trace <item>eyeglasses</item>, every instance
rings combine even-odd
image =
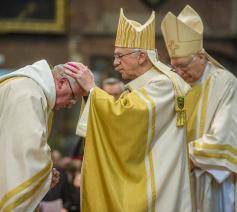
[[[123,54],[114,54],[114,59],[119,59],[120,60],[124,57],[131,54],[138,52],[139,51],[134,51],[132,52],[131,52]]]
[[[67,80],[70,88],[71,89],[72,97],[72,102],[75,103],[77,101],[75,93],[74,93],[71,85],[69,80]]]
[[[195,60],[197,55],[192,55],[190,59],[187,63],[175,65],[170,66],[175,70],[178,69],[184,70],[187,70],[190,64]]]

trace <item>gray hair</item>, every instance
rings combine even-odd
[[[54,66],[52,70],[53,75],[58,76],[64,77],[68,79],[71,85],[77,84],[78,85],[77,81],[72,77],[68,75],[65,73],[65,69],[63,65],[64,64],[60,64],[55,66]]]
[[[146,49],[139,48],[141,49],[137,48],[134,48],[133,51],[140,52],[144,53],[146,57],[147,60],[148,58],[148,54]]]
[[[147,54],[147,50],[146,49],[138,48],[131,48],[133,51],[140,52]]]

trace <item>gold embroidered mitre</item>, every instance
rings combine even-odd
[[[118,25],[116,38],[115,45],[117,47],[133,48],[146,49],[151,49],[149,50],[155,49],[155,12],[153,11],[150,17],[147,22],[143,25],[135,21],[127,19],[124,15],[123,10],[121,7],[120,12],[119,22]]]
[[[203,25],[202,21],[200,17],[194,9],[187,5],[181,12],[177,17],[173,13],[169,12],[166,15],[163,19],[161,25],[161,29],[168,51],[170,57],[184,57],[199,52],[203,47]]]

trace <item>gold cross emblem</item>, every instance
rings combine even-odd
[[[176,45],[174,41],[175,40],[170,40],[168,46],[168,47],[170,50],[172,55],[175,55],[176,48],[177,50],[179,47],[179,45]]]

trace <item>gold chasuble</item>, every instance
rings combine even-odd
[[[86,137],[85,160],[84,159],[83,198],[82,203],[83,211],[110,211],[144,211],[148,206],[148,199],[146,190],[147,186],[146,166],[146,162],[150,165],[151,159],[151,155],[149,150],[154,140],[155,120],[155,104],[151,110],[151,127],[150,138],[148,142],[149,110],[144,100],[135,92],[128,94],[126,98],[121,98],[120,101],[115,102],[115,100],[99,89],[95,89],[91,98],[91,111],[88,132]],[[155,198],[154,168],[151,166],[150,184],[151,194]],[[99,99],[99,101],[93,101],[93,99]],[[147,157],[147,161],[145,161],[145,154]],[[153,102],[150,102],[152,108]]]
[[[85,148],[83,164],[81,195],[82,193],[82,211],[85,212],[101,211],[106,212],[142,212],[147,211],[184,212],[188,212],[192,211],[192,203],[191,196],[188,163],[188,158],[185,135],[185,128],[177,127],[176,124],[177,115],[175,111],[175,95],[173,86],[168,77],[154,68],[134,80],[127,85],[130,92],[127,91],[117,100],[98,88],[94,88],[91,92],[79,122],[76,134],[85,135]]]

